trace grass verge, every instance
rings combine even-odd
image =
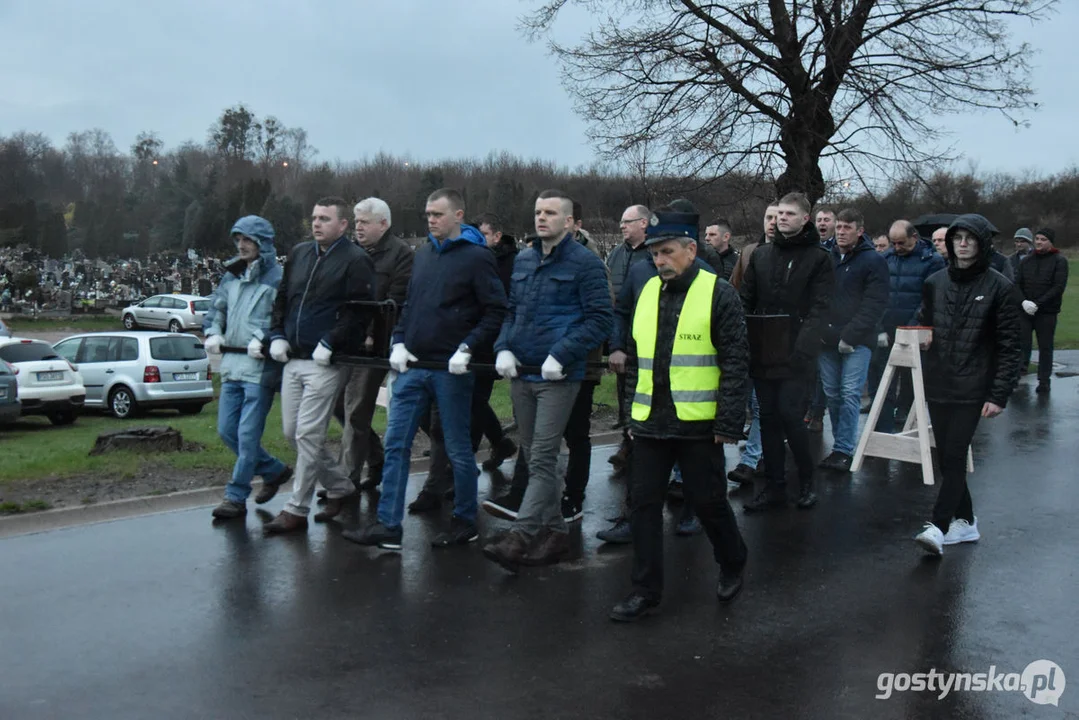
[[[214,400],[197,416],[181,416],[172,411],[155,411],[143,417],[122,421],[90,410],[69,427],[54,427],[43,417],[23,417],[17,423],[0,430],[0,485],[26,480],[86,475],[103,476],[119,481],[131,478],[148,469],[165,467],[194,472],[204,469],[229,469],[235,458],[219,439],[216,430],[217,404]],[[141,453],[126,451],[91,457],[88,453],[100,434],[126,427],[170,426],[180,431],[186,441],[197,443],[202,447],[199,451],[172,453]],[[262,442],[268,452],[291,464],[295,462],[295,455],[283,437],[279,399],[274,402],[267,420]],[[513,417],[507,382],[497,382],[490,403],[498,416],[505,424]],[[595,403],[611,406],[615,404],[614,375],[606,375],[595,394]],[[372,426],[377,432],[384,433],[387,413],[381,408],[376,411]],[[329,438],[340,438],[341,427],[331,420]]]

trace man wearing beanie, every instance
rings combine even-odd
[[[1062,298],[1068,280],[1068,262],[1054,246],[1055,232],[1050,228],[1041,228],[1034,236],[1034,253],[1019,264],[1016,279],[1016,285],[1021,296],[1023,313],[1020,314],[1022,359],[1021,372],[1025,372],[1029,365],[1032,347],[1033,333],[1037,332],[1039,352],[1037,393],[1049,393],[1053,356],[1053,340]]]
[[[1018,270],[1020,262],[1031,254],[1033,247],[1033,232],[1028,228],[1024,227],[1016,231],[1014,238],[1015,253],[1008,258],[1012,269],[1014,281],[1018,281]]]

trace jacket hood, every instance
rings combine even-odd
[[[268,255],[276,260],[276,253],[274,245],[275,232],[271,223],[258,215],[248,215],[237,220],[230,232],[230,236],[237,233],[244,235],[258,243],[260,249],[260,253],[264,258]]]
[[[787,247],[820,245],[820,239],[818,231],[812,222],[807,222],[799,233],[791,237],[787,237],[777,230],[773,243],[778,247]]]
[[[437,252],[441,253],[452,245],[459,243],[470,243],[486,247],[486,239],[478,229],[470,225],[461,224],[461,234],[457,237],[443,242],[437,241],[430,233],[428,236],[429,241],[433,244]]]
[[[499,257],[509,254],[516,255],[519,251],[516,239],[510,235],[503,234],[497,244],[491,248],[495,255]]]
[[[999,231],[988,219],[979,214],[964,214],[956,218],[949,227],[945,239],[946,246],[948,253],[948,266],[949,272],[954,278],[960,273],[964,275],[979,274],[988,269],[990,265],[990,260],[994,252],[992,239]],[[959,229],[964,229],[975,235],[978,240],[979,254],[974,265],[962,271],[958,268],[957,261],[954,251],[954,237]]]

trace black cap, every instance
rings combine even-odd
[[[697,242],[698,236],[699,214],[694,213],[667,211],[655,211],[646,230],[645,246],[650,246],[671,239],[689,238]]]

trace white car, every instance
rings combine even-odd
[[[105,409],[118,419],[133,417],[143,410],[159,408],[173,408],[184,414],[197,414],[214,399],[212,375],[207,354],[197,337],[154,332],[102,332],[76,335],[55,343],[55,351],[72,364],[76,362],[86,386],[86,406]]]
[[[44,341],[13,337],[0,339],[0,358],[15,368],[22,415],[46,415],[54,425],[66,425],[74,422],[85,401],[86,393],[82,378],[76,366],[60,356],[52,346]]]
[[[132,330],[140,327],[167,330],[174,333],[201,329],[203,319],[210,308],[211,299],[194,295],[176,294],[153,295],[142,302],[126,307],[121,314],[125,329]]]

